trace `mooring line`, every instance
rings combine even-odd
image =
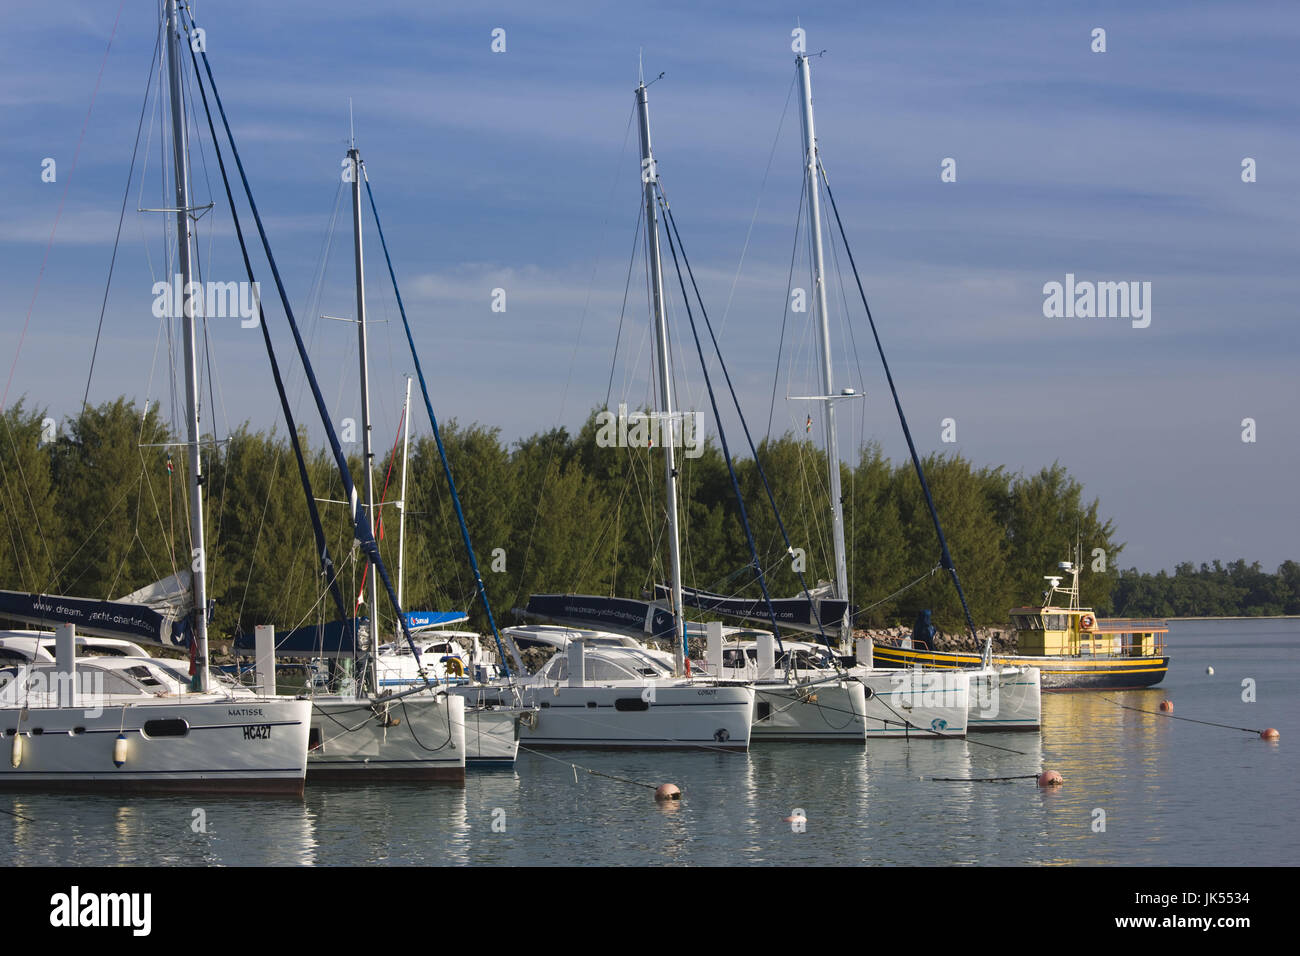
[[[1258,729],[1241,727],[1186,717],[1158,711],[1151,711],[1127,705],[1105,697],[1101,698],[1122,708],[1150,715],[1214,726],[1226,729],[1231,729],[1258,735],[1262,735],[1263,731]]]
[[[539,757],[543,757],[571,767],[575,773],[575,784],[577,780],[576,772],[580,769],[589,774],[654,790],[658,790],[658,785],[629,779],[610,774],[574,763],[537,750],[532,749],[520,744],[519,749]]]

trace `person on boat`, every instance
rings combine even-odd
[[[931,650],[936,629],[931,622],[931,612],[929,608],[920,611],[914,624],[910,642],[912,649],[921,650]]]

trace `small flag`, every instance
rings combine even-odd
[[[173,475],[173,463],[171,454],[167,452],[166,459],[166,468],[169,475]]]
[[[806,420],[805,427],[806,434],[811,432],[812,422],[811,416],[809,415]]]

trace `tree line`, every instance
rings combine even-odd
[[[84,410],[53,433],[44,412],[17,404],[0,415],[1,589],[113,599],[191,565],[186,447],[177,443],[179,428],[124,398]],[[560,427],[506,445],[495,428],[446,422],[441,433],[497,621],[510,622],[532,592],[566,592],[641,597],[668,580],[662,449],[606,447],[594,412],[574,435]],[[1009,607],[1038,602],[1045,575],[1080,549],[1082,601],[1107,615],[1294,613],[1300,591],[1293,561],[1273,577],[1241,562],[1193,572],[1188,564],[1171,576],[1118,572],[1121,550],[1113,524],[1059,463],[1026,475],[948,455],[930,455],[923,464],[976,624],[1005,624]],[[264,622],[286,627],[332,619],[304,495],[287,435],[243,427],[222,439],[203,442],[206,552],[214,634],[228,637]],[[937,538],[910,462],[892,463],[873,444],[841,470],[852,599],[862,627],[909,623],[926,607],[943,630],[961,630],[963,617],[951,580],[939,567]],[[753,458],[733,461],[759,559],[773,597],[799,594],[799,569],[810,586],[834,577],[825,457],[804,437],[788,434],[761,443],[757,454],[791,543],[788,550]],[[468,610],[474,627],[486,628],[435,442],[428,435],[412,440],[409,456],[402,565],[406,609]],[[695,457],[679,456],[683,583],[728,595],[760,596],[725,459],[711,441]],[[340,479],[327,448],[309,448],[302,434],[312,488],[350,613],[361,591],[364,563],[355,547]],[[375,470],[383,527],[380,552],[396,581],[401,465],[389,452]],[[359,447],[349,460],[354,482],[362,487]]]

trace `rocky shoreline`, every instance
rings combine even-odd
[[[976,628],[976,638],[964,631],[951,634],[938,631],[933,640],[933,650],[953,652],[982,652],[985,642],[992,638],[993,653],[1010,654],[1016,651],[1015,633],[1005,626]],[[912,633],[911,627],[901,626],[879,629],[854,630],[854,638],[870,638],[875,644],[897,646]]]

